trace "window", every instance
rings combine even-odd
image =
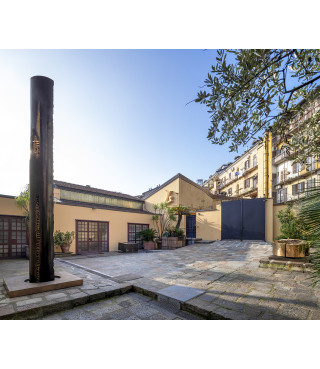
[[[312,188],[316,186],[316,178],[312,178],[314,179],[310,179],[306,181],[306,188],[308,189]]]
[[[253,166],[254,168],[257,164],[257,157],[255,154],[253,157]]]
[[[142,238],[137,235],[140,231],[150,228],[148,224],[142,224],[128,223],[128,242],[136,242],[140,243],[141,239]]]
[[[248,160],[246,161],[245,162],[245,170],[249,169],[250,167],[250,161]]]
[[[277,203],[281,203],[286,202],[287,198],[287,189],[285,188],[286,189],[281,189],[277,191]]]
[[[299,173],[300,169],[300,165],[299,163],[295,163],[293,164],[292,165],[292,172],[293,174],[298,173]]]
[[[108,244],[109,236],[109,222],[94,221],[90,221],[76,220],[76,231],[77,239],[76,237],[77,249],[77,253],[92,253],[105,252],[109,250],[109,242]]]
[[[315,158],[313,157],[308,157],[307,159],[306,166],[306,170],[309,171],[315,170]]]
[[[244,188],[249,188],[250,186],[250,179],[246,179],[244,182]]]
[[[228,191],[228,196],[232,196],[232,188],[229,188]]]
[[[292,186],[292,195],[294,195],[298,194],[302,192],[304,192],[305,186],[305,182],[300,182],[300,183],[293,185]]]
[[[143,209],[143,202],[120,198],[110,196],[106,196],[97,194],[91,194],[73,191],[66,190],[60,189],[60,197],[61,199],[74,201],[104,205],[120,207],[135,209]]]
[[[28,244],[27,243],[27,239],[26,224],[24,217],[6,216],[0,216],[0,258],[6,258],[25,257],[25,249],[24,245]]]
[[[232,175],[230,171],[229,176],[229,180],[231,180]]]
[[[257,188],[258,178],[258,176],[254,176],[253,179],[253,188]]]

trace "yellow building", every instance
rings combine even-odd
[[[257,198],[272,198],[272,184],[271,141],[271,132],[266,132],[263,142],[254,141],[250,149],[245,151],[241,156],[235,157],[235,161],[224,165],[212,176],[204,183],[204,186],[208,187],[213,194],[219,194],[231,197]]]
[[[64,232],[69,231],[75,231],[75,238],[70,249],[71,253],[84,254],[112,251],[117,251],[119,242],[136,241],[138,232],[147,228],[154,228],[153,219],[153,205],[166,201],[171,206],[185,205],[195,210],[208,209],[215,209],[217,197],[205,189],[181,174],[177,174],[162,185],[150,190],[139,196],[133,196],[117,192],[110,191],[58,181],[54,181],[54,229]],[[0,258],[23,256],[23,247],[27,242],[27,235],[23,213],[17,206],[13,196],[0,195]],[[187,233],[193,231],[196,223],[194,212],[190,217],[191,222],[186,222],[186,217],[184,217],[180,227]],[[187,223],[193,227],[187,228]],[[55,247],[56,252],[61,251]]]

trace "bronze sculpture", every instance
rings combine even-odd
[[[54,257],[53,236],[54,223],[53,210],[53,91],[54,81],[46,77],[40,76],[35,76],[31,78],[31,126],[30,149],[30,176],[29,180],[30,192],[29,208],[30,210],[30,239],[29,282],[45,282],[54,280],[54,268],[53,261]]]

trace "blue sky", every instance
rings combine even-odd
[[[195,181],[199,178],[207,179],[223,163],[233,160],[235,153],[229,153],[228,146],[215,146],[205,138],[211,121],[205,106],[194,103],[186,104],[195,97],[215,59],[215,50],[4,50],[0,50],[0,152],[1,194],[16,195],[28,183],[30,118],[29,104],[30,78],[35,75],[44,75],[54,80],[54,179],[137,195],[150,188],[162,183],[179,172]]]

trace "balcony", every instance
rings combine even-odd
[[[246,195],[250,193],[256,192],[257,190],[257,185],[253,186],[251,186],[240,190],[238,194],[237,192],[237,195]]]
[[[246,169],[245,170],[243,174],[243,176],[245,176],[252,172],[253,171],[258,168],[258,164],[257,164],[253,165],[253,166]]]
[[[281,140],[281,137],[280,136],[276,136],[272,138],[272,146],[274,146],[278,144]]]
[[[292,157],[293,153],[291,152],[284,151],[286,152],[282,152],[273,158],[273,165],[275,165],[280,164],[280,163],[285,161],[291,157]]]

